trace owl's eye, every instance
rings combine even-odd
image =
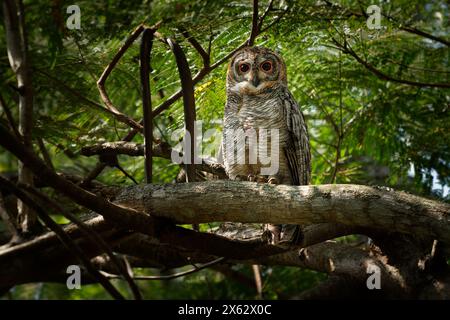
[[[239,65],[239,70],[243,73],[245,73],[249,71],[250,69],[250,65],[246,63],[243,63]]]
[[[266,61],[261,64],[261,69],[266,72],[270,72],[272,69],[272,63],[270,61]]]

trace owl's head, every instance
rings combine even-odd
[[[286,66],[280,55],[269,49],[262,47],[246,47],[236,52],[232,58],[228,68],[227,81],[227,89],[236,93],[244,95],[253,95],[260,94],[271,91],[281,85],[287,85]]]

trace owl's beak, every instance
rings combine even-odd
[[[256,88],[257,88],[260,83],[260,79],[258,77],[257,72],[255,72],[251,80],[252,85]]]

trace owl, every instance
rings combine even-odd
[[[309,183],[311,174],[311,161],[309,140],[306,123],[297,103],[288,89],[286,65],[280,55],[269,49],[262,47],[245,47],[239,51],[232,57],[228,67],[226,88],[227,98],[224,112],[222,146],[222,159],[226,172],[231,180],[241,180],[263,182],[272,184],[305,185]],[[281,241],[291,242],[296,240],[299,234],[299,226],[285,225],[267,225],[271,243],[277,244]]]

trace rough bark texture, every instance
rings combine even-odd
[[[261,223],[317,224],[322,223],[337,223],[346,225],[404,233],[425,238],[438,239],[446,244],[450,244],[450,205],[412,195],[407,193],[359,185],[278,186],[246,182],[220,181],[211,181],[198,183],[157,185],[142,185],[126,188],[117,198],[118,203],[140,211],[144,211],[154,216],[167,218],[177,223],[204,223],[216,221],[224,222]]]

